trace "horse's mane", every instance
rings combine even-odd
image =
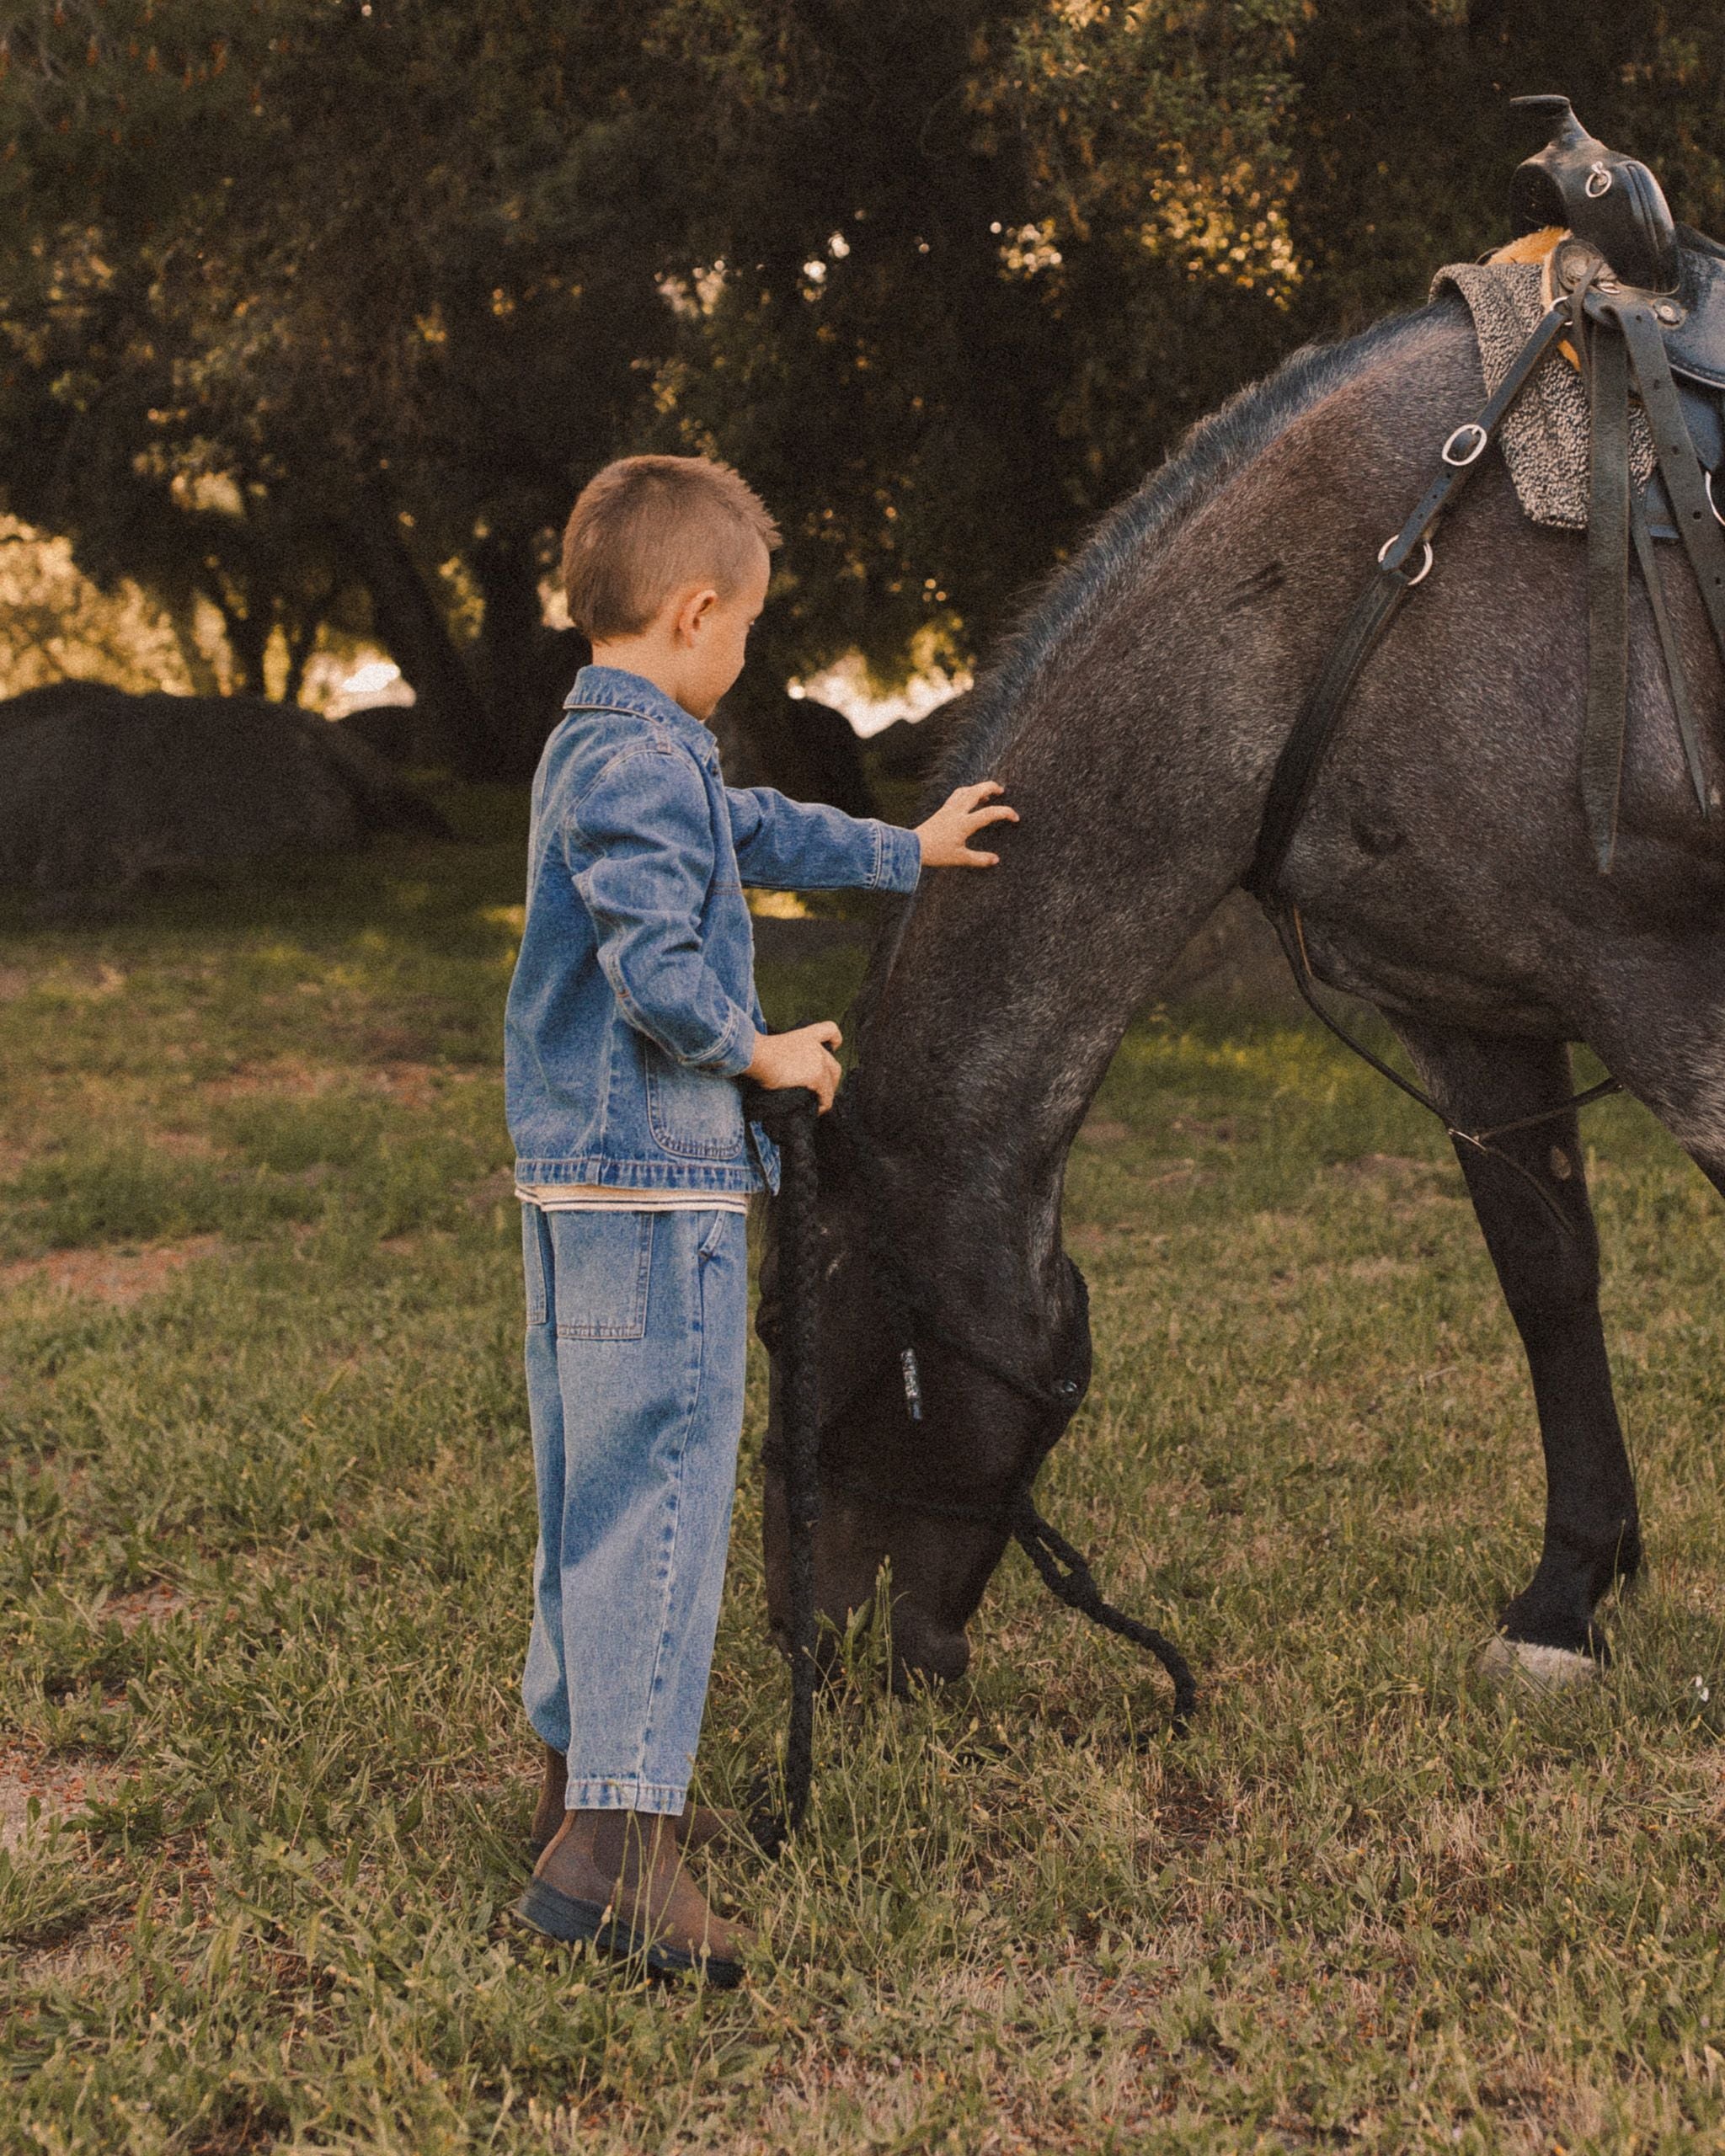
[[[1007,746],[1024,694],[1038,671],[1066,638],[1105,609],[1124,579],[1140,569],[1146,556],[1165,545],[1189,514],[1298,419],[1433,312],[1428,307],[1386,318],[1344,342],[1303,345],[1263,379],[1243,387],[1186,432],[1161,465],[1132,494],[1101,516],[1075,556],[1033,590],[980,676],[961,726],[946,750],[932,785],[941,799],[954,787],[987,775]]]
[[[1243,387],[1186,432],[1163,462],[1135,491],[1102,516],[1075,556],[1030,594],[977,680],[961,723],[943,753],[927,792],[931,808],[958,786],[987,776],[1000,764],[1034,676],[1072,634],[1096,620],[1150,555],[1167,543],[1188,515],[1298,419],[1439,310],[1461,311],[1460,300],[1445,301],[1385,319],[1345,341],[1301,346],[1265,378]],[[877,1000],[915,900],[906,900],[883,922],[850,1017],[860,1033]]]

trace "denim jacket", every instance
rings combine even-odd
[[[583,1182],[621,1187],[735,1192],[777,1183],[777,1153],[758,1128],[745,1132],[737,1081],[764,1026],[753,982],[753,935],[742,888],[915,889],[921,849],[912,831],[820,805],[797,804],[771,788],[728,789],[710,731],[642,676],[590,665],[581,670],[541,759],[533,785],[526,922],[505,1012],[505,1106],[521,1182]]]

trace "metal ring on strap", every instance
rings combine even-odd
[[[1722,513],[1713,493],[1713,476],[1712,471],[1703,468],[1704,488],[1708,503],[1717,520],[1725,526],[1725,513]]]
[[[1471,464],[1482,455],[1489,443],[1490,436],[1487,430],[1477,421],[1469,421],[1458,425],[1447,438],[1441,452],[1443,462],[1457,468]],[[1472,446],[1463,454],[1454,453],[1457,441],[1463,437],[1471,435]]]
[[[1595,162],[1590,168],[1584,184],[1584,191],[1589,199],[1598,199],[1609,191],[1613,184],[1613,175],[1610,170],[1602,163]]]
[[[1430,538],[1423,538],[1421,543],[1423,552],[1423,558],[1421,567],[1415,574],[1405,579],[1409,589],[1415,587],[1429,574],[1434,563],[1434,551]],[[1383,565],[1386,556],[1400,537],[1399,532],[1386,541],[1378,552],[1377,561]]]

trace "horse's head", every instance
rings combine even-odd
[[[1007,1251],[975,1251],[959,1294],[935,1249],[917,1246],[909,1206],[895,1243],[886,1241],[879,1188],[843,1134],[823,1123],[819,1146],[820,1203],[814,1289],[819,1304],[821,1508],[813,1546],[819,1613],[839,1630],[873,1604],[884,1567],[889,1578],[894,1686],[963,1675],[970,1653],[965,1630],[1010,1536],[1009,1508],[1070,1414],[1088,1375],[1088,1332],[1081,1311],[1069,1307],[1029,1319]],[[791,1283],[780,1278],[777,1251],[770,1251],[763,1272],[760,1331],[775,1356],[763,1517],[769,1614],[780,1644],[788,1642],[789,1543],[782,1456],[784,1393],[781,1361]],[[902,1357],[914,1347],[921,1414],[910,1413]]]

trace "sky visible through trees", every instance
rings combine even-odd
[[[578,654],[540,617],[553,536],[585,476],[627,449],[702,450],[734,461],[766,495],[788,535],[758,662],[781,679],[859,652],[880,682],[975,658],[1031,584],[1205,411],[1300,343],[1421,301],[1432,269],[1501,237],[1508,173],[1542,132],[1506,103],[1519,92],[1563,90],[1594,130],[1653,163],[1681,217],[1725,225],[1719,103],[1725,0],[1680,7],[1445,0],[614,0],[604,8],[514,0],[478,10],[429,0],[14,0],[0,61],[0,507],[56,549],[0,545],[0,661],[17,687],[55,669],[299,696],[319,653],[382,644],[404,670],[441,752],[469,776],[519,777],[530,768]]]

